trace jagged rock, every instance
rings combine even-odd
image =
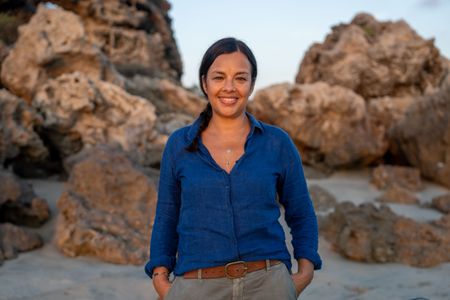
[[[168,78],[179,81],[182,73],[182,67],[181,58],[176,45],[171,28],[171,20],[167,13],[170,7],[168,1],[148,0],[122,1],[118,0],[102,1],[81,0],[76,2],[68,0],[55,0],[57,4],[80,15],[86,26],[86,30],[89,40],[105,52],[121,73],[128,75],[138,73],[164,78]]]
[[[86,33],[80,18],[73,13],[57,8],[50,9],[40,4],[37,12],[31,19],[29,23],[20,27],[19,32],[19,37],[14,47],[6,58],[2,65],[1,76],[2,83],[13,93],[28,101],[32,99],[37,89],[50,78],[55,78],[62,74],[77,71],[81,72],[92,78],[105,80],[123,86],[123,78],[119,75],[103,53],[86,39]]]
[[[391,136],[392,142],[411,165],[417,167],[423,176],[450,187],[450,81],[437,92],[431,95],[422,97],[409,106],[404,118],[390,130],[389,135]]]
[[[159,116],[156,123],[155,127],[157,131],[161,134],[166,135],[167,137],[171,135],[174,131],[182,127],[186,126],[190,124],[194,121],[193,117],[184,114],[178,113],[167,113]]]
[[[148,259],[149,239],[154,218],[156,202],[156,192],[153,184],[150,179],[137,169],[133,165],[122,153],[103,147],[97,147],[86,154],[73,158],[71,164],[73,165],[66,189],[58,201],[59,214],[57,224],[55,239],[57,247],[67,256],[77,256],[82,255],[93,256],[106,261],[115,263],[140,265]]]
[[[412,191],[418,191],[423,190],[424,186],[418,169],[412,167],[396,166],[380,165],[373,169],[371,182],[380,189],[384,189],[388,188],[393,185],[399,186]]]
[[[315,210],[319,212],[324,212],[335,207],[337,202],[336,199],[330,192],[323,188],[317,185],[312,185],[308,187],[308,188],[314,207]]]
[[[375,97],[421,95],[432,91],[440,85],[445,75],[445,63],[441,58],[438,50],[434,45],[434,40],[424,40],[403,20],[395,22],[379,22],[369,14],[362,13],[355,16],[350,24],[341,24],[332,28],[332,32],[327,36],[323,44],[316,43],[309,48],[305,55],[296,78],[296,83],[312,83],[318,81],[324,81],[332,85],[340,85],[350,89],[367,99]]]
[[[166,113],[181,112],[194,117],[197,117],[205,107],[207,103],[205,99],[190,91],[168,80],[163,79],[151,78],[139,75],[135,75],[133,78],[126,81],[126,89],[129,93],[143,97],[149,100],[156,108],[156,114],[161,115]]]
[[[400,121],[403,118],[406,111],[410,104],[414,102],[415,98],[408,96],[403,97],[386,97],[376,98],[370,99],[367,109],[372,121],[375,125],[383,127],[387,131]]]
[[[9,259],[16,258],[19,252],[23,252],[32,250],[38,248],[42,247],[43,243],[42,239],[37,233],[33,233],[12,224],[8,223],[2,223],[0,226],[0,265],[4,260]]]
[[[409,190],[403,187],[396,184],[390,184],[386,190],[381,196],[377,198],[378,201],[387,203],[391,203],[414,204],[419,204],[420,201],[418,197],[416,197],[414,193],[413,193]]]
[[[0,223],[6,222],[33,227],[38,227],[48,220],[50,217],[50,210],[47,201],[37,196],[30,185],[20,180],[12,174],[4,170],[0,170]]]
[[[162,147],[154,127],[156,119],[153,105],[144,99],[127,93],[119,87],[108,82],[93,80],[77,72],[70,74],[66,74],[49,81],[39,89],[33,101],[33,106],[44,116],[43,131],[52,146],[57,149],[63,159],[85,148],[88,148],[98,144],[119,144],[133,160],[146,166],[155,158],[151,158],[151,149]]]
[[[432,200],[432,206],[443,213],[448,214],[450,214],[450,192],[449,194],[445,194],[440,196],[434,197]]]
[[[13,95],[3,88],[0,91],[0,167],[6,161],[20,156],[21,159],[33,161],[42,161],[46,159],[48,155],[48,151],[39,136],[34,130],[34,128],[40,126],[43,121],[33,108],[31,108],[21,99]]]
[[[330,86],[322,81],[312,84],[296,85],[284,84],[274,85],[258,91],[249,105],[249,110],[263,121],[280,126],[290,134],[300,151],[305,162],[312,165],[325,165],[333,168],[354,165],[367,165],[379,158],[386,152],[388,145],[384,129],[373,126],[368,115],[364,99],[350,90],[339,86]]]
[[[333,244],[334,249],[349,259],[367,262],[396,262],[421,267],[431,267],[441,263],[450,261],[450,236],[448,229],[424,223],[418,223],[411,219],[395,215],[387,206],[376,207],[372,204],[363,204],[358,207],[348,201],[337,205],[334,212],[320,222],[321,234]]]

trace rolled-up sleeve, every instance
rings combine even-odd
[[[320,269],[322,264],[321,258],[318,253],[318,229],[317,220],[308,190],[304,174],[300,156],[295,146],[289,137],[284,156],[285,164],[284,172],[282,175],[278,184],[278,191],[280,202],[285,207],[285,219],[291,231],[292,237],[292,243],[294,250],[294,255],[295,259],[306,258],[313,264],[315,269]]]
[[[152,277],[154,267],[163,266],[168,268],[170,273],[174,269],[176,261],[176,257],[178,242],[177,226],[179,213],[180,199],[180,185],[178,180],[174,171],[175,149],[175,143],[172,135],[167,142],[164,150],[161,162],[160,174],[157,205],[150,246],[150,258],[145,267],[145,271],[148,276]]]

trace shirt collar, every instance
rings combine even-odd
[[[190,145],[197,135],[197,133],[199,129],[201,122],[202,118],[201,116],[196,119],[187,132],[186,136]],[[262,132],[264,132],[264,129],[260,121],[257,120],[253,115],[248,112],[246,112],[246,114],[250,122],[250,127],[251,125],[249,136],[253,135],[253,134],[256,128]]]

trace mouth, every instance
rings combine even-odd
[[[233,105],[238,102],[238,97],[218,97],[220,102],[225,105]]]

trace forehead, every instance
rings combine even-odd
[[[232,53],[222,54],[217,57],[209,68],[209,72],[224,72],[228,71],[243,72],[251,73],[251,65],[247,57],[241,52],[237,51]]]

